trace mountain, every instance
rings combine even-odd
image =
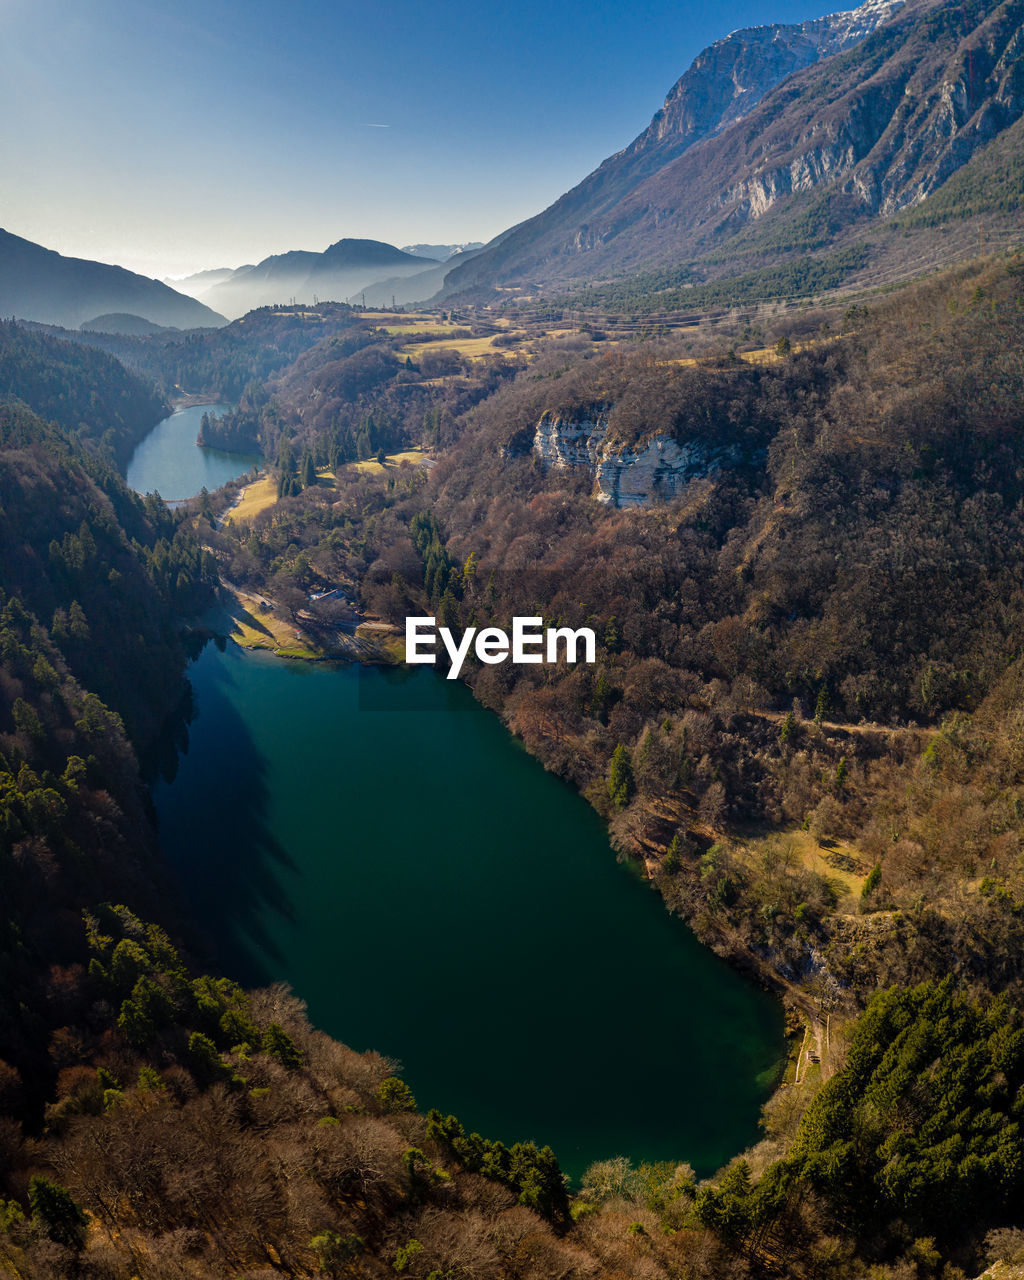
[[[204,293],[214,286],[227,279],[234,274],[236,270],[245,270],[253,264],[248,264],[238,268],[223,268],[207,269],[179,279],[167,277],[162,282],[177,291],[201,300]]]
[[[80,324],[79,329],[86,332],[96,332],[128,336],[146,336],[157,333],[168,332],[177,332],[173,327],[158,325],[139,316],[128,313],[112,313],[95,317]]]
[[[467,242],[460,244],[437,245],[433,244],[419,244],[403,246],[401,251],[417,256],[444,262],[458,254],[483,248],[483,242]]]
[[[294,251],[272,256],[251,267],[241,268],[203,294],[207,302],[233,318],[258,307],[288,302],[311,303],[317,300],[347,301],[371,284],[384,278],[400,278],[422,272],[431,265],[431,259],[405,252],[393,246],[379,241],[344,238],[328,247],[324,252]]]
[[[677,83],[645,132],[544,212],[520,225],[447,278],[446,293],[514,286],[525,292],[569,290],[583,282],[608,281],[658,269],[676,272],[670,283],[680,285],[778,266],[780,258],[851,246],[901,212],[919,206],[1020,117],[1024,101],[1024,43],[1021,0],[957,2],[950,0],[870,0],[858,9],[803,23],[738,30],[706,49]],[[902,237],[885,233],[873,244],[846,259],[851,272],[868,264],[877,279],[911,257]],[[1019,183],[998,232],[1013,238],[1022,193]],[[928,253],[949,253],[934,235]],[[963,239],[976,251],[977,233]]]
[[[443,289],[446,278],[450,272],[479,253],[483,246],[478,246],[455,254],[449,259],[413,275],[405,276],[393,276],[366,286],[360,293],[360,302],[364,299],[367,306],[390,306],[393,302],[398,305],[416,304],[428,301]]]
[[[159,325],[184,329],[219,326],[226,323],[225,318],[193,298],[188,298],[164,284],[119,267],[63,255],[0,229],[0,314],[73,328],[95,316],[127,312]]]
[[[0,320],[0,401],[18,400],[49,423],[55,424],[107,461],[123,469],[136,446],[170,410],[163,396],[149,379],[128,370],[122,362],[107,352],[77,343],[69,332],[66,339],[37,329],[31,324]]]

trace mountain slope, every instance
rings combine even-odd
[[[100,314],[129,313],[163,326],[182,328],[214,327],[225,323],[224,317],[192,298],[185,297],[164,284],[119,267],[83,259],[70,258],[0,229],[0,314],[72,328]]]
[[[344,238],[328,247],[324,252],[294,251],[269,257],[254,266],[241,268],[202,295],[208,303],[233,318],[255,308],[290,301],[312,303],[315,299],[345,301],[367,286],[385,277],[398,278],[423,272],[433,264],[431,259],[411,254],[379,241]]]
[[[402,246],[402,251],[407,253],[437,261],[444,262],[458,254],[480,249],[484,247],[482,242],[475,241],[458,244],[443,245],[418,243],[418,244]]]
[[[912,0],[901,8],[873,5],[799,26],[739,31],[705,51],[682,78],[646,132],[558,202],[448,277],[447,292],[514,284],[545,288],[680,264],[704,264],[704,276],[727,273],[730,259],[776,261],[780,251],[807,251],[849,242],[862,228],[921,202],[1019,117],[1024,106],[1024,44],[1021,0],[998,4]]]
[[[127,313],[113,313],[95,317],[82,323],[79,327],[81,331],[91,331],[128,336],[145,336],[166,332],[178,332],[171,327],[158,325],[141,317]]]
[[[152,383],[125,368],[113,355],[31,329],[16,322],[0,321],[0,403],[17,399],[46,421],[53,423],[109,461],[123,468],[139,442],[168,411],[168,405]]]
[[[165,277],[163,282],[176,291],[201,300],[206,291],[231,277],[235,272],[247,269],[254,264],[246,264],[238,268],[216,268],[204,270],[179,279]]]
[[[458,266],[474,257],[482,250],[478,248],[457,252],[449,259],[413,275],[403,276],[393,276],[377,281],[361,290],[360,301],[364,299],[367,306],[389,306],[393,301],[399,305],[415,304],[427,301],[443,289],[447,275]]]

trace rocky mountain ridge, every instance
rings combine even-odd
[[[911,0],[902,6],[871,2],[857,10],[788,28],[763,27],[735,32],[699,55],[645,132],[542,214],[522,224],[448,277],[447,293],[514,287],[525,293],[556,292],[581,282],[606,281],[645,270],[689,267],[699,281],[779,260],[780,255],[849,244],[890,216],[919,204],[1020,118],[1024,107],[1024,5],[1018,0],[954,4],[949,0]]]
[[[738,29],[705,49],[671,90],[662,108],[657,112],[648,128],[627,148],[600,167],[611,166],[622,157],[636,157],[660,148],[662,164],[667,143],[677,155],[702,138],[713,136],[751,111],[770,90],[791,74],[860,43],[904,4],[905,0],[868,0],[858,8],[795,24],[776,23]]]

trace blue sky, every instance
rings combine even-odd
[[[345,235],[398,243],[485,240],[544,207],[638,134],[699,50],[736,27],[809,18],[844,5],[810,0],[746,0],[723,6],[692,0],[639,0],[632,4],[526,0],[520,2],[283,0],[0,0],[0,227],[63,252],[117,263],[157,276],[250,261],[292,248],[320,249]]]

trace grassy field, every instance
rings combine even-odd
[[[323,651],[314,645],[293,625],[278,615],[276,611],[262,608],[260,598],[225,583],[230,598],[228,610],[230,616],[229,635],[243,648],[268,650],[279,656],[301,658],[315,658],[323,656]]]
[[[493,336],[480,338],[442,339],[420,343],[410,344],[400,349],[397,353],[402,360],[411,355],[414,360],[419,356],[430,352],[453,351],[471,358],[478,358],[502,349],[493,346]]]
[[[791,865],[801,866],[821,875],[833,883],[840,897],[840,909],[854,907],[860,896],[870,868],[856,846],[826,837],[820,839],[811,832],[798,827],[792,827],[781,832],[743,839],[736,851],[744,861],[754,866],[771,846]]]
[[[356,628],[355,635],[357,639],[370,642],[397,664],[405,661],[405,641],[404,634],[399,633],[395,628],[387,624],[371,622],[363,622]]]
[[[426,456],[421,449],[412,449],[388,455],[383,466],[374,459],[367,460],[346,464],[347,468],[355,470],[365,474],[382,474],[386,469],[396,467],[403,462],[408,462],[414,465],[423,465]]]
[[[400,324],[395,323],[379,326],[392,336],[401,336],[411,334],[432,334],[441,336],[464,327],[453,323],[440,321],[435,318],[414,319],[408,323]]]
[[[773,346],[734,352],[737,358],[748,363],[758,365],[768,365],[781,363],[789,357],[780,355]],[[715,356],[706,354],[698,357],[676,357],[665,363],[688,367],[694,367]],[[813,339],[793,343],[791,351],[794,353],[817,346],[821,340]]]
[[[258,480],[245,487],[241,501],[225,515],[225,523],[239,523],[248,521],[277,502],[277,479],[265,474]]]
[[[225,523],[240,523],[248,521],[277,503],[277,479],[267,474],[254,483],[246,487],[241,502],[225,515]],[[317,471],[318,482],[328,487],[333,486],[335,478],[334,473],[325,468]]]
[[[787,358],[778,354],[777,349],[773,346],[736,353],[744,360],[750,363],[761,364],[770,364],[777,363]],[[834,337],[824,339],[818,338],[793,342],[791,348],[792,354],[819,346],[824,341],[836,341]]]

